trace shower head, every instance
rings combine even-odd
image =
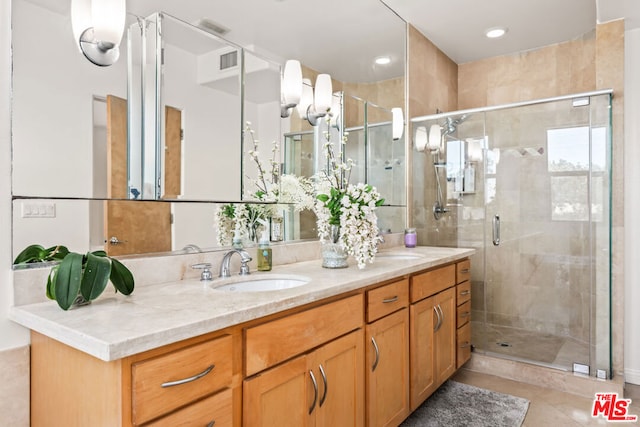
[[[443,135],[447,135],[452,134],[457,130],[457,126],[466,120],[470,115],[464,114],[456,118],[451,116],[447,117],[445,121],[441,126],[443,130]]]

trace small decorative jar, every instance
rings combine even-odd
[[[410,248],[412,248],[416,247],[417,243],[417,236],[416,229],[414,228],[408,228],[406,229],[405,230],[404,239],[405,247]]]

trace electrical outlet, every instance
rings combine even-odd
[[[32,201],[30,202],[22,202],[21,209],[22,218],[56,218],[56,206],[54,202],[38,202]]]

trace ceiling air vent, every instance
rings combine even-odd
[[[220,70],[224,70],[232,68],[237,66],[238,64],[238,51],[232,51],[227,53],[223,54],[220,55]]]
[[[207,18],[203,18],[198,20],[195,25],[203,30],[215,35],[222,36],[226,34],[231,30]]]

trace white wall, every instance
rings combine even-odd
[[[28,331],[8,319],[8,310],[13,299],[11,266],[12,262],[11,239],[11,121],[10,113],[11,105],[11,44],[11,2],[3,0],[0,4],[0,351],[29,344]]]
[[[640,29],[625,31],[625,79],[624,83],[625,147],[625,175],[624,179],[625,185],[624,193],[625,207],[625,258],[624,262],[625,292],[624,346],[625,350],[624,359],[625,378],[627,382],[640,385],[640,335],[637,330],[640,323],[640,262],[640,197],[640,166],[640,123],[638,119],[640,115],[640,81],[638,77],[640,73]]]

